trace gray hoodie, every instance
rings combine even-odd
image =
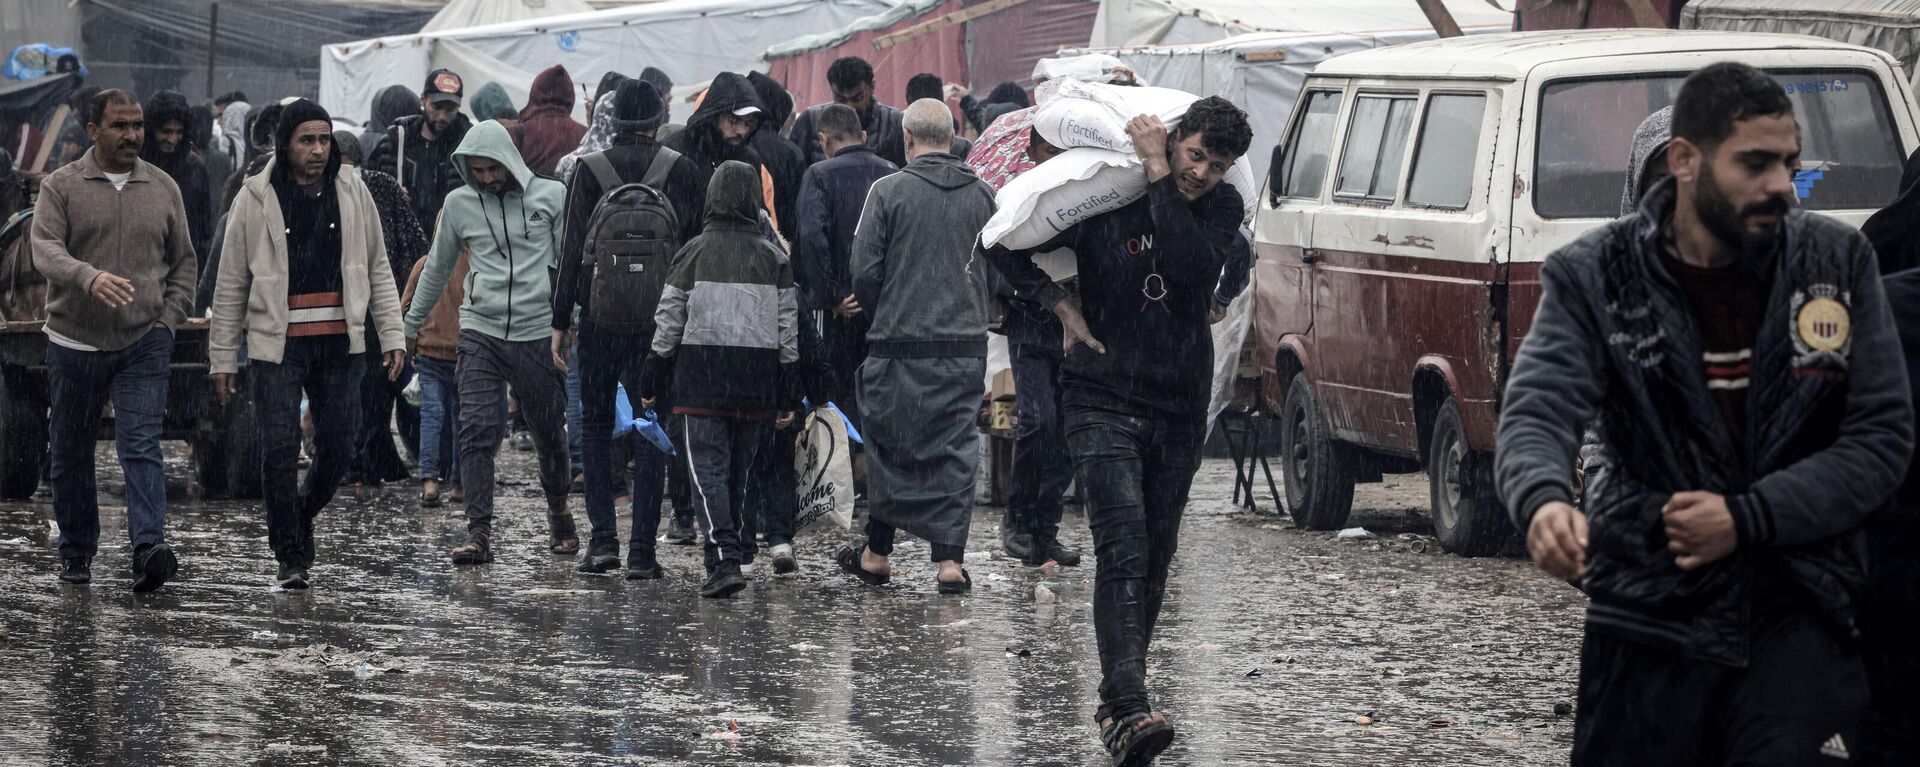
[[[873,322],[867,336],[870,356],[888,358],[986,357],[986,322],[991,266],[984,258],[975,258],[974,242],[994,210],[993,191],[954,155],[938,153],[920,156],[903,169],[872,184],[856,233],[850,261],[855,297]]]
[[[1621,216],[1630,216],[1638,210],[1641,197],[1651,185],[1647,176],[1648,166],[1652,160],[1663,157],[1670,143],[1673,107],[1669,106],[1651,114],[1639,125],[1634,136],[1621,207]]]

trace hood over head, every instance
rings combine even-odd
[[[253,110],[248,102],[238,101],[228,104],[226,108],[219,117],[220,126],[224,136],[230,136],[239,141],[244,142],[249,113]]]
[[[688,120],[687,127],[691,129],[716,122],[721,115],[750,107],[763,111],[761,125],[765,126],[768,122],[766,108],[754,88],[744,76],[730,72],[722,72],[714,78],[698,108]]]
[[[347,130],[336,130],[333,134],[333,139],[337,154],[343,162],[349,162],[356,167],[364,165],[364,151],[357,133]]]
[[[629,79],[621,82],[614,93],[612,127],[615,134],[635,134],[655,131],[664,123],[666,114],[664,101],[651,83],[637,79]]]
[[[214,120],[214,116],[211,108],[203,105],[196,105],[190,108],[190,121],[188,135],[189,141],[195,148],[204,152],[210,146]]]
[[[562,183],[569,183],[581,157],[612,147],[615,134],[615,118],[616,98],[598,98],[595,102],[591,123],[578,148],[568,155],[560,159],[555,168],[555,174]]]
[[[191,110],[184,95],[176,92],[163,90],[151,96],[143,107],[146,137],[141,154],[148,162],[160,165],[162,161],[175,159],[164,155],[159,147],[158,137],[161,127],[171,120],[178,120],[186,131],[180,147],[174,154],[183,154],[191,149],[192,144],[190,139],[193,129]]]
[[[529,187],[535,175],[525,163],[505,127],[496,121],[489,120],[470,128],[453,155],[453,162],[463,181],[477,190],[484,190],[473,178],[468,161],[475,157],[483,157],[505,165],[521,191]]]
[[[1630,215],[1639,208],[1640,197],[1646,193],[1647,171],[1651,161],[1665,156],[1671,140],[1671,126],[1674,109],[1670,106],[1653,113],[1643,120],[1633,137],[1632,148],[1623,197],[1621,215]]]
[[[673,81],[663,70],[650,66],[644,68],[639,78],[652,84],[666,105],[663,121],[671,121]]]
[[[923,179],[943,190],[957,189],[979,180],[975,172],[960,159],[950,154],[942,153],[935,153],[921,156],[911,161],[902,171]]]
[[[626,75],[613,71],[608,71],[603,75],[595,89],[593,97],[597,104],[603,96],[614,91],[621,80],[628,79]]]
[[[568,115],[572,113],[577,97],[572,79],[564,66],[556,64],[540,72],[532,82],[527,108],[520,114],[523,119],[538,114],[553,114]]]
[[[787,122],[794,112],[794,101],[791,95],[779,82],[760,72],[755,71],[748,74],[747,78],[759,97],[766,112],[766,116],[763,124],[770,130],[777,130]]]
[[[470,98],[469,103],[475,119],[481,121],[496,119],[504,113],[513,112],[517,113],[506,90],[498,82],[488,82],[476,90]]]
[[[385,130],[401,119],[422,114],[418,94],[405,86],[394,85],[381,90],[376,96],[372,104],[370,126],[375,130]]]
[[[275,176],[291,178],[287,168],[289,153],[279,150],[287,145],[301,124],[318,121],[327,123],[331,134],[332,117],[324,108],[307,99],[298,99],[285,106],[281,112],[275,129],[272,150],[275,154],[274,169]],[[330,181],[335,177],[340,166],[340,150],[336,145],[330,152],[323,178]]]
[[[1025,89],[1013,81],[1005,81],[994,87],[984,103],[1014,103],[1024,108],[1032,105]]]
[[[276,145],[274,138],[279,119],[285,107],[278,103],[271,103],[250,114],[250,125],[248,131],[248,143],[254,149],[256,154],[272,154]]]
[[[761,175],[753,166],[737,161],[726,161],[718,167],[709,183],[706,199],[705,222],[709,224],[718,223],[731,223],[757,228],[762,205]]]

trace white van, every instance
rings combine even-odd
[[[1255,232],[1256,339],[1265,405],[1282,419],[1286,498],[1303,526],[1332,530],[1346,523],[1355,482],[1377,480],[1381,473],[1429,470],[1435,530],[1443,546],[1462,554],[1498,551],[1513,534],[1492,489],[1491,468],[1500,393],[1539,299],[1538,266],[1550,252],[1620,214],[1631,140],[1643,117],[1671,104],[1685,76],[1704,65],[1734,59],[1771,72],[1791,96],[1803,134],[1804,170],[1796,180],[1803,206],[1857,225],[1895,197],[1905,158],[1918,145],[1912,94],[1895,59],[1880,51],[1811,37],[1645,29],[1501,34],[1448,39],[1359,52],[1328,60],[1305,81],[1285,138],[1275,150]]]

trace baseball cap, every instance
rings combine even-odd
[[[760,113],[763,111],[760,107],[751,105],[746,105],[732,111],[733,116],[744,117]]]
[[[434,103],[461,103],[464,90],[463,82],[459,75],[448,69],[437,69],[429,73],[422,95]]]

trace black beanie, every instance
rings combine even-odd
[[[657,129],[663,124],[665,117],[665,103],[653,85],[643,80],[627,79],[619,83],[615,92],[614,128],[617,133],[646,133]]]
[[[284,164],[286,154],[284,150],[297,128],[307,122],[326,122],[331,129],[332,119],[324,108],[309,100],[302,98],[287,104],[281,112],[275,131],[274,152],[281,157],[275,161]],[[324,177],[331,179],[338,171],[340,155],[337,147],[331,154]]]

